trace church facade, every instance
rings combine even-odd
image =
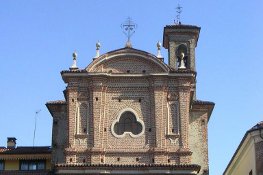
[[[168,51],[168,65],[164,62],[160,53],[156,56],[150,53],[132,48],[129,43],[123,48],[100,55],[98,54],[86,68],[81,69],[76,66],[76,53],[73,54],[73,64],[71,68],[60,73],[67,86],[64,92],[65,100],[51,101],[46,104],[53,118],[52,141],[52,163],[55,174],[167,174],[202,175],[209,174],[208,159],[207,125],[214,106],[213,102],[196,100],[196,83],[195,50],[199,36],[200,28],[196,26],[177,24],[164,26],[163,45]],[[99,51],[99,44],[96,49]],[[157,48],[160,49],[160,43]]]

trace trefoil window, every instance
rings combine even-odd
[[[118,119],[113,122],[112,128],[113,134],[117,137],[122,137],[126,134],[130,134],[133,138],[134,137],[138,136],[143,133],[144,129],[144,126],[142,121],[138,119],[134,113],[135,112],[129,111],[128,110],[123,112],[122,112]]]

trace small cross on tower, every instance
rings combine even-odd
[[[180,17],[181,19],[182,8],[184,7],[180,6],[180,4],[178,4],[178,6],[176,8],[177,15],[176,16],[177,21],[175,22],[174,20],[175,24],[179,24],[180,26],[181,22],[181,21]]]

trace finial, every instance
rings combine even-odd
[[[157,57],[159,58],[163,58],[161,54],[161,46],[162,46],[160,41],[158,41],[157,44]]]
[[[99,41],[96,43],[96,54],[95,58],[98,58],[100,55],[100,49],[101,45]]]
[[[122,24],[121,25],[122,30],[123,28],[123,32],[127,37],[127,41],[125,45],[125,47],[127,47],[131,48],[132,46],[130,39],[133,34],[135,33],[135,29],[137,28],[137,24],[132,21],[130,17],[128,17],[128,19]]]
[[[77,54],[75,50],[72,55],[73,56],[73,60],[76,60],[77,56]]]
[[[176,24],[180,25],[181,23],[181,18],[180,20],[181,17],[182,9],[183,7],[179,5],[181,4],[178,4],[178,6],[176,8],[177,15],[176,16],[177,21],[175,22],[174,20],[175,24]]]
[[[72,53],[73,59],[73,63],[71,67],[70,66],[70,70],[74,70],[78,69],[77,64],[77,54],[75,50],[73,54]]]

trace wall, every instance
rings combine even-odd
[[[5,169],[3,170],[19,170],[20,163],[19,160],[5,160]],[[50,170],[51,168],[51,161],[52,160],[48,159],[46,161],[46,170]]]
[[[191,114],[189,132],[189,146],[192,152],[193,152],[192,157],[192,163],[196,164],[201,165],[201,169],[199,174],[207,174],[209,169],[208,168],[208,151],[207,128],[207,112],[192,112]]]
[[[259,175],[263,175],[263,142],[261,138],[261,141],[257,143],[255,143],[256,159],[256,164],[257,174]]]
[[[64,142],[67,163],[90,163],[97,164],[101,163],[112,164],[147,164],[151,163],[174,164],[186,164],[191,163],[191,153],[188,147],[188,136],[190,100],[190,89],[192,77],[186,78],[146,77],[111,77],[107,78],[101,77],[73,79],[67,88],[68,110],[68,118],[69,126],[68,130],[64,128],[67,125],[60,125],[61,118],[56,128],[53,127],[53,136],[54,140],[61,139],[58,135],[58,131],[65,131],[69,133],[68,138],[69,146]],[[131,110],[142,123],[143,127],[143,133],[136,137],[127,134],[120,138],[113,135],[112,128],[112,124],[124,110]],[[179,112],[173,117],[178,117],[181,123],[175,122],[179,126],[174,126],[175,130],[180,130],[181,133],[168,133],[167,131],[172,129],[168,123],[168,105],[171,99],[181,101],[178,103]],[[78,134],[78,105],[80,102],[89,104],[87,120],[89,125],[86,133]],[[171,98],[168,103],[168,96]],[[118,157],[122,160],[118,162]],[[181,155],[180,151],[184,152]],[[56,152],[58,155],[58,148]]]
[[[68,125],[67,116],[66,111],[67,113],[66,105],[61,105],[57,106],[55,111],[53,114],[53,118],[52,137],[52,161],[54,161],[54,163],[59,163],[64,162],[64,155],[63,150],[64,152],[65,145],[67,142],[67,129]]]
[[[5,160],[5,170],[19,170],[19,160]]]
[[[46,161],[46,170],[51,170],[51,161],[52,160],[48,159]]]
[[[248,175],[252,169],[253,175],[256,173],[256,169],[255,164],[256,166],[255,157],[255,153],[254,142],[251,138],[247,143],[246,141],[242,144],[244,145],[243,149],[240,149],[239,155],[234,163],[232,163],[232,166],[229,171],[226,175]],[[251,137],[249,136],[248,136],[249,138]]]

